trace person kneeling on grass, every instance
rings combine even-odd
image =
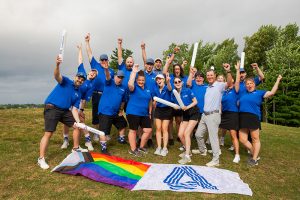
[[[172,119],[172,114],[173,110],[172,108],[164,104],[154,101],[153,104],[155,108],[154,116],[155,120],[156,128],[156,134],[157,148],[155,152],[153,153],[156,155],[166,156],[168,153],[167,144],[168,146],[168,128],[171,117]],[[167,101],[171,101],[171,95],[172,87],[170,83],[170,78],[168,72],[166,75],[166,80],[164,76],[165,75],[159,74],[155,77],[156,84],[153,89],[153,96],[163,99]],[[163,149],[161,144],[162,136],[162,131],[163,133]],[[165,85],[165,79],[167,83],[167,85]]]
[[[127,125],[127,123],[123,115],[123,112],[125,101],[126,88],[122,85],[122,81],[124,77],[124,72],[119,69],[115,75],[113,80],[112,80],[108,69],[108,65],[102,65],[105,68],[104,73],[105,73],[106,81],[101,99],[99,103],[98,111],[99,119],[99,130],[104,132],[106,136],[110,135],[110,131],[113,123],[113,125],[117,128],[119,132],[118,142],[122,144],[126,144],[125,134],[125,130]],[[106,137],[100,137],[101,152],[107,154],[108,154],[106,142]]]
[[[144,147],[148,140],[151,135],[152,130],[151,121],[150,116],[151,118],[152,106],[152,98],[150,89],[145,86],[145,79],[144,72],[138,69],[139,65],[135,64],[130,75],[130,79],[128,83],[128,87],[130,92],[129,99],[126,110],[127,118],[129,125],[129,132],[128,136],[130,147],[129,154],[136,156],[141,156],[141,153],[147,153],[147,151]],[[143,129],[143,132],[139,148],[137,148],[136,141],[136,133],[139,126]],[[136,73],[138,76],[136,80]]]
[[[40,156],[38,159],[38,165],[43,169],[48,169],[49,167],[45,160],[45,155],[50,139],[54,132],[59,121],[65,124],[71,128],[75,122],[80,122],[78,112],[79,105],[81,96],[80,95],[79,88],[83,83],[86,78],[83,73],[77,73],[73,81],[61,75],[60,72],[59,65],[61,64],[62,60],[58,55],[56,61],[56,66],[54,71],[54,75],[55,79],[58,83],[57,85],[50,94],[45,101],[44,119],[45,121],[45,131],[44,135],[41,140],[40,145]],[[80,133],[79,129],[74,127],[73,134],[73,151],[79,151],[81,150],[79,146]]]
[[[248,166],[253,166],[258,165],[259,156],[258,158],[261,145],[259,135],[259,131],[261,128],[260,119],[261,121],[261,115],[260,108],[264,99],[273,96],[276,92],[278,88],[280,81],[283,76],[279,75],[271,91],[260,90],[256,90],[255,80],[248,78],[245,81],[247,92],[240,98],[239,105],[239,129],[240,127],[239,134],[239,138],[241,143],[249,150],[250,150],[251,156],[248,162]],[[250,132],[252,140],[252,144],[248,140],[248,133]]]

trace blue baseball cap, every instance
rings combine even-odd
[[[107,54],[104,54],[100,55],[100,60],[108,60],[108,58]]]
[[[77,77],[81,77],[85,79],[86,81],[86,74],[82,72],[78,72],[76,75]]]
[[[154,60],[152,58],[148,58],[146,61],[146,64],[149,64],[154,65]]]
[[[121,70],[119,70],[114,74],[119,77],[124,77],[125,76],[123,71]]]
[[[243,72],[245,72],[245,69],[244,68],[240,68],[240,73]]]

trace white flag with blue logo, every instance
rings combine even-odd
[[[227,170],[222,169],[191,165],[163,164],[152,164],[151,162],[151,166],[146,173],[142,178],[136,185],[132,190],[170,190],[180,192],[194,192],[217,193],[234,193],[239,194],[248,195],[252,196],[252,192],[248,184],[244,183],[240,178],[238,173]]]

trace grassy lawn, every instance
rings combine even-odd
[[[231,194],[224,194],[220,195],[200,193],[183,193],[167,191],[138,191],[132,192],[118,187],[95,182],[80,176],[71,176],[42,170],[36,164],[39,153],[39,143],[43,133],[43,109],[9,109],[0,111],[0,199],[126,199],[212,199],[216,198],[221,199],[300,199],[300,129],[281,126],[276,126],[268,124],[262,124],[261,139],[262,140],[261,159],[258,166],[249,169],[246,164],[247,157],[247,153],[244,148],[241,148],[241,160],[240,164],[234,164],[232,160],[234,156],[233,153],[227,150],[231,143],[229,135],[226,136],[225,145],[222,149],[221,164],[220,168],[228,169],[239,173],[240,177],[244,182],[249,184],[253,192],[253,197]],[[66,150],[61,150],[60,147],[62,140],[62,125],[60,124],[56,132],[51,139],[47,155],[48,164],[52,168],[61,162],[71,151],[71,146]],[[179,143],[177,142],[169,149],[169,153],[167,157],[158,157],[153,154],[154,149],[149,150],[151,153],[144,157],[134,159],[142,162],[165,163],[176,163],[179,159]],[[130,159],[133,159],[126,151],[130,148],[116,142],[115,129],[113,132],[113,138],[108,144],[111,154]],[[205,165],[211,158],[211,156],[204,157],[192,156],[192,165]],[[91,111],[87,109],[87,124],[90,124],[90,115]],[[99,146],[94,145],[99,152]],[[84,145],[84,140],[82,139],[82,148]],[[195,147],[195,140],[193,144]]]

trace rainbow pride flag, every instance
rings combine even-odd
[[[119,157],[107,155],[95,152],[72,152],[57,166],[51,172],[57,172],[65,174],[76,175],[81,175],[98,182],[114,185],[121,187],[126,188],[130,190],[134,188],[137,183],[144,175],[147,171],[150,166],[149,165],[131,160],[127,160]]]

